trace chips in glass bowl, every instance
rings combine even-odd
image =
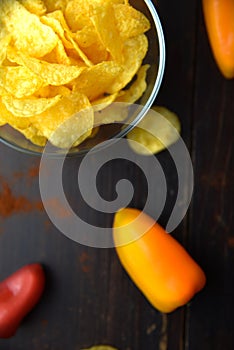
[[[55,155],[63,154],[68,145],[70,155],[82,154],[101,142],[111,138],[124,136],[142,119],[156,98],[163,76],[165,60],[164,38],[159,18],[151,1],[104,0],[2,0],[0,4],[0,140],[6,144],[21,151],[41,155],[48,141],[53,146],[51,152]],[[136,103],[143,106],[132,118],[124,108],[112,108],[115,106]]]

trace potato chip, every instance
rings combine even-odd
[[[108,59],[109,54],[105,47],[100,40],[96,31],[93,25],[89,25],[91,26],[87,26],[73,34],[74,39],[85,54],[92,63],[97,64]]]
[[[117,27],[115,19],[113,16],[113,7],[108,1],[99,5],[90,5],[91,7],[90,14],[90,18],[95,27],[99,37],[102,43],[106,50],[110,52],[111,58],[117,62],[122,63],[123,59],[122,52],[123,54],[123,42],[120,37]]]
[[[113,7],[114,11],[114,15],[116,19],[117,28],[120,34],[124,39],[128,39],[135,36],[142,34],[150,29],[150,24],[149,20],[145,17],[145,15],[128,4],[115,4]]]
[[[84,69],[84,67],[74,66],[68,66],[60,64],[55,64],[33,58],[25,55],[19,52],[15,52],[12,48],[7,54],[8,59],[19,64],[23,65],[31,70],[31,71],[40,76],[41,79],[43,79],[44,83],[52,85],[61,85],[69,83],[72,80],[78,77]]]
[[[72,36],[71,32],[66,31],[66,36],[72,44],[74,49],[78,55],[88,67],[94,66],[93,65],[93,64],[88,58],[85,54],[80,48],[78,44],[76,43],[72,37]]]
[[[16,118],[12,113],[8,111],[3,103],[1,97],[0,100],[0,112],[1,110],[0,117],[0,123],[1,125],[8,124],[12,126],[14,128],[28,128],[31,123],[30,118]]]
[[[89,102],[88,98],[84,95],[77,93],[71,93],[71,94],[62,98],[58,104],[33,119],[33,124],[40,132],[44,136],[49,139],[52,144],[58,147],[64,148],[69,147],[79,139],[80,143],[85,138],[90,135],[93,127],[93,111]]]
[[[38,90],[34,95],[35,96],[41,98],[49,98],[54,97],[58,95],[65,96],[67,96],[71,94],[71,90],[68,88],[62,85],[63,86],[54,86],[48,85],[50,86],[45,86]]]
[[[79,30],[75,33],[74,34],[74,38],[79,45],[80,47],[85,48],[96,43],[99,39],[98,35],[92,23],[89,25],[84,26],[81,30]]]
[[[67,54],[62,42],[59,38],[58,41],[58,42],[55,48],[48,54],[40,59],[49,63],[54,63],[66,65],[71,65],[72,61],[73,62]]]
[[[0,32],[0,63],[1,65],[6,58],[7,50],[7,48],[9,44],[11,39],[11,35],[7,32],[5,28],[2,28]],[[1,21],[0,23],[0,29],[1,27]]]
[[[75,32],[91,24],[91,22],[89,16],[89,1],[77,0],[70,0],[67,5],[65,11],[65,17],[69,26],[73,32]]]
[[[41,0],[18,0],[28,11],[35,14],[39,16],[43,15],[46,11],[47,10],[45,5],[43,1]]]
[[[40,88],[41,88],[43,84],[43,80],[37,75],[31,72],[28,68],[22,66],[12,67],[4,66],[0,68],[0,86],[6,90],[12,95],[17,98],[20,98],[32,95]]]
[[[37,98],[35,97],[20,99],[13,98],[12,96],[4,96],[2,97],[2,101],[5,106],[9,112],[18,117],[31,117],[40,114],[51,107],[57,104],[60,99],[63,98],[59,95],[56,96],[51,98]]]
[[[64,11],[67,5],[67,3],[71,0],[43,0],[48,11],[49,12],[51,12],[57,10],[62,10]]]
[[[46,25],[51,27],[55,33],[59,36],[63,43],[65,47],[70,48],[71,48],[74,46],[66,39],[65,34],[65,30],[58,19],[53,17],[53,15],[55,12],[52,13],[51,13],[41,17],[40,19],[42,23]],[[61,11],[56,11],[56,13],[57,13]]]
[[[23,129],[15,126],[15,129],[25,136],[26,138],[32,142],[32,143],[37,145],[41,147],[45,146],[47,142],[47,138],[39,134],[37,129],[32,125],[31,125],[26,128]]]
[[[94,125],[97,126],[105,124],[110,124],[116,122],[121,122],[127,118],[129,113],[129,105],[125,103],[115,102],[105,108],[97,111],[95,109],[94,118]]]
[[[146,115],[142,121],[133,130],[128,133],[127,137],[130,146],[136,153],[144,155],[156,154],[169,146],[174,143],[178,140],[181,127],[180,126],[180,122],[176,114],[175,114],[164,107],[158,106],[154,106]],[[131,143],[131,140],[136,141]]]
[[[9,95],[9,94],[4,88],[0,86],[0,96],[2,96]]]
[[[121,73],[122,69],[119,65],[112,61],[106,61],[92,67],[84,69],[79,78],[74,81],[74,90],[84,94],[88,97],[91,102],[96,99],[105,93],[106,93],[110,86],[116,79]]]
[[[137,72],[141,65],[142,61],[146,54],[148,49],[148,41],[146,36],[143,34],[127,40],[124,47],[123,54],[123,59],[122,70],[113,84],[109,88],[107,92],[111,94],[124,88],[132,79]]]
[[[118,95],[118,91],[117,93],[103,97],[100,98],[95,100],[92,102],[93,110],[95,111],[99,111],[105,108],[115,101]]]
[[[118,102],[134,103],[135,102],[141,97],[146,89],[147,85],[146,80],[146,76],[149,65],[145,65],[140,67],[139,71],[137,73],[137,78],[132,84],[128,90],[122,91],[121,95],[115,100]]]
[[[51,28],[41,23],[39,18],[34,14],[30,13],[22,4],[15,0],[2,0],[1,10],[0,15],[0,22],[2,22],[6,29],[12,36],[12,41],[15,47],[19,50],[21,50],[26,54],[30,55],[34,57],[42,57],[48,53],[56,46],[57,42],[57,36]]]

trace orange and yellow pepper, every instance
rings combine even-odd
[[[202,0],[204,17],[207,31],[210,43],[213,53],[215,59],[218,66],[224,77],[229,78],[229,79],[234,77],[234,0]]]
[[[141,211],[131,208],[123,208],[115,214],[113,226],[113,236],[118,257],[131,278],[153,306],[157,309],[162,312],[168,313],[185,304],[198,292],[203,288],[206,282],[206,278],[204,272],[181,245],[177,241],[149,216]],[[140,238],[134,240],[134,236],[139,237],[139,233],[144,233]],[[128,238],[130,243],[122,245],[124,239],[125,243]],[[144,232],[146,227],[150,227],[145,234]],[[141,214],[140,220],[136,221],[137,217]]]

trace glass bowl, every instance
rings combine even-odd
[[[148,51],[143,63],[151,65],[147,72],[147,87],[142,97],[136,103],[141,106],[138,112],[134,114],[134,118],[131,118],[130,122],[122,123],[118,123],[106,124],[99,127],[99,130],[94,137],[87,139],[76,147],[71,148],[69,151],[54,147],[50,147],[50,151],[49,156],[57,156],[66,154],[68,156],[83,155],[99,144],[110,139],[123,137],[139,123],[153,104],[160,88],[160,87],[164,73],[165,63],[165,44],[163,32],[159,17],[153,3],[149,0],[133,0],[129,2],[135,8],[139,10],[146,15],[151,24],[151,28],[146,34],[149,44]],[[20,133],[8,125],[0,126],[0,141],[6,145],[16,150],[29,154],[41,156],[44,150],[44,147],[37,146],[29,141]]]

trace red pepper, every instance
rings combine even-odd
[[[10,276],[0,283],[0,338],[8,338],[14,335],[22,320],[31,310],[39,300],[44,289],[45,281],[45,275],[41,265],[36,263],[27,265],[18,270]]]

